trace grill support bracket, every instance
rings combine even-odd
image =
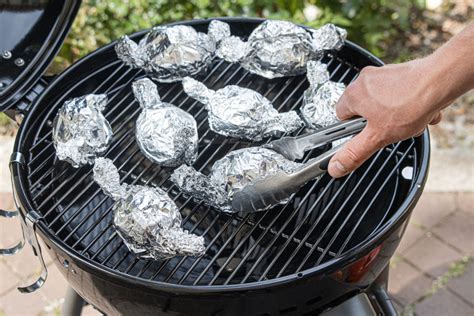
[[[24,218],[21,216],[22,239],[13,249],[21,244],[21,247],[14,252],[18,251],[23,247],[25,238],[31,246],[35,255],[39,259],[41,266],[41,272],[39,276],[35,281],[28,285],[17,287],[18,291],[22,293],[31,293],[37,290],[43,286],[47,278],[48,274],[47,268],[43,257],[41,248],[36,231],[37,223],[43,218],[37,211],[33,210],[26,214]],[[13,178],[13,174],[12,170],[14,164],[20,164],[23,168],[25,165],[25,160],[24,155],[20,152],[13,152],[10,159],[10,164],[11,174]],[[16,208],[19,210],[19,206],[15,193],[14,195],[14,200]],[[9,214],[14,216],[14,214]],[[8,212],[12,213],[16,212]]]
[[[21,238],[19,242],[15,245],[9,248],[0,248],[0,256],[7,256],[16,254],[19,251],[23,248],[24,244],[24,238]],[[19,213],[18,211],[8,211],[0,209],[0,217],[6,218],[6,219],[18,217]]]

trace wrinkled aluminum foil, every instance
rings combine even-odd
[[[335,106],[345,90],[345,85],[342,83],[337,83],[329,80],[329,73],[327,70],[327,66],[318,61],[309,61],[307,67],[307,76],[310,86],[304,93],[303,98],[303,105],[300,110],[303,118],[309,128],[317,129],[323,127],[333,124],[339,121],[336,115]]]
[[[170,178],[185,195],[191,196],[209,205],[217,208],[224,212],[234,212],[231,205],[234,193],[247,185],[271,175],[275,174],[279,171],[291,172],[302,164],[289,160],[272,150],[260,147],[251,147],[233,151],[214,163],[208,176],[201,173],[188,166],[184,165],[176,169]]]
[[[174,170],[170,178],[171,181],[176,184],[179,189],[186,195],[191,196],[203,201],[207,204],[226,211],[231,211],[230,208],[228,196],[228,192],[222,187],[211,182],[209,177],[196,170],[192,167],[186,165],[182,165]]]
[[[322,58],[325,51],[332,50],[337,50],[341,48],[347,35],[345,30],[328,23],[317,30],[306,29],[287,21],[267,20],[258,26],[250,35],[246,43],[236,36],[230,36],[225,38],[217,44],[216,56],[232,63],[239,62],[243,68],[251,72],[270,79],[279,77],[303,74],[306,70],[306,63],[310,60],[316,60]]]
[[[303,125],[302,120],[295,111],[291,111],[284,113],[279,113],[273,106],[269,100],[257,92],[252,90],[234,85],[230,85],[216,91],[208,89],[203,83],[189,77],[183,78],[183,87],[185,92],[191,97],[197,100],[205,105],[208,112],[208,119],[210,129],[217,133],[222,135],[258,141],[265,137],[277,135],[283,133],[293,132]]]
[[[136,139],[139,147],[145,156],[154,162],[162,166],[175,167],[184,163],[191,164],[196,160],[198,149],[198,134],[196,121],[192,115],[171,104],[160,101],[157,87],[149,78],[144,78],[136,81],[132,84],[133,92],[136,98],[143,110],[139,116],[136,123]]]
[[[179,25],[166,27],[155,27],[143,37],[138,44],[133,41],[126,36],[121,37],[115,46],[117,56],[128,65],[137,68],[142,68],[155,79],[162,82],[168,82],[179,81],[183,77],[196,74],[206,69],[211,63],[215,53],[217,42],[226,37],[230,36],[230,27],[226,24],[217,20],[212,20],[209,26],[209,34],[198,32],[192,27],[183,25]]]
[[[98,95],[90,94],[66,101],[64,105],[60,108],[54,120],[52,136],[57,156],[60,160],[64,160],[68,162],[76,168],[86,164],[92,164],[95,158],[106,151],[111,141],[113,133],[110,125],[102,113],[107,103],[107,96],[103,94]]]
[[[187,232],[181,228],[182,217],[174,201],[160,188],[135,185],[120,184],[119,174],[117,169],[109,159],[97,158],[93,170],[95,180],[107,195],[113,198],[116,202],[113,207],[115,228],[129,249],[141,258],[151,258],[156,260],[169,258],[180,255],[201,256],[205,253],[204,238]]]

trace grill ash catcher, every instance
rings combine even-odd
[[[79,1],[42,1],[35,5],[5,4],[0,7],[0,29],[9,31],[0,41],[0,109],[14,119],[23,117],[15,142],[10,165],[16,210],[0,211],[2,225],[8,224],[8,218],[20,216],[23,234],[43,266],[40,279],[18,290],[30,293],[40,288],[48,277],[41,253],[47,251],[70,285],[63,311],[66,315],[78,315],[84,300],[105,314],[182,315],[338,315],[353,313],[359,315],[396,315],[387,293],[388,263],[403,235],[411,213],[422,192],[427,175],[429,160],[429,136],[427,131],[421,136],[390,145],[378,152],[358,170],[341,179],[333,179],[326,174],[305,184],[293,193],[288,201],[265,211],[243,214],[224,213],[184,196],[169,179],[174,168],[155,165],[143,155],[135,140],[135,123],[142,110],[134,98],[131,88],[132,82],[145,77],[144,71],[127,66],[117,58],[113,43],[96,50],[53,78],[42,75],[62,44],[80,5]],[[108,102],[103,112],[115,134],[104,156],[112,160],[124,183],[159,187],[173,199],[182,215],[183,229],[204,238],[207,253],[200,257],[180,256],[164,260],[140,259],[130,252],[112,225],[113,200],[104,194],[92,178],[92,165],[76,168],[56,158],[52,136],[53,119],[66,100],[88,94],[107,94]],[[238,63],[231,63],[215,58],[206,71],[194,77],[214,91],[231,84],[253,89],[269,100],[279,113],[300,110],[308,83],[305,75],[267,79],[247,71]],[[180,82],[158,84],[160,98],[195,117],[200,147],[193,168],[207,175],[214,162],[232,151],[252,146],[260,146],[277,139],[268,137],[257,143],[225,137],[209,130],[206,109],[184,93]],[[346,40],[340,50],[325,53],[321,61],[326,64],[332,81],[349,84],[365,66],[382,66],[381,61],[355,44]],[[250,33],[265,20],[245,18],[218,19],[229,24],[232,34],[246,42]],[[206,33],[210,20],[194,20],[172,24],[192,26],[196,31]],[[300,161],[305,163],[322,154],[320,149],[306,150]],[[1,255],[14,255],[25,243],[20,240],[17,245],[0,251]],[[136,43],[146,34],[146,30],[129,36]],[[297,136],[307,132],[302,129],[289,136]],[[19,20],[30,23],[11,23]]]

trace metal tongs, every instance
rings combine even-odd
[[[237,212],[249,212],[267,209],[288,197],[293,193],[297,192],[299,188],[311,180],[320,176],[326,172],[330,160],[334,155],[343,145],[340,145],[331,149],[315,158],[310,160],[299,168],[290,173],[282,171],[252,183],[235,192],[232,201],[232,208]],[[367,122],[363,117],[351,120],[340,122],[315,132],[294,137],[285,137],[271,142],[264,147],[275,151],[290,160],[302,159],[306,151],[313,149],[334,141],[360,132],[366,126]]]

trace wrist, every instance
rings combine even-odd
[[[429,89],[433,91],[433,97],[438,99],[439,108],[436,110],[440,110],[449,105],[457,98],[474,87],[474,60],[472,57],[472,52],[474,48],[474,21],[463,31],[455,36],[431,55],[420,60],[432,85]]]
[[[452,97],[446,82],[451,80],[447,74],[445,73],[449,71],[449,63],[440,61],[438,56],[433,54],[426,57],[413,61],[415,70],[413,75],[416,79],[418,92],[420,105],[423,105],[425,112],[438,112],[447,106],[448,106],[452,99]]]

